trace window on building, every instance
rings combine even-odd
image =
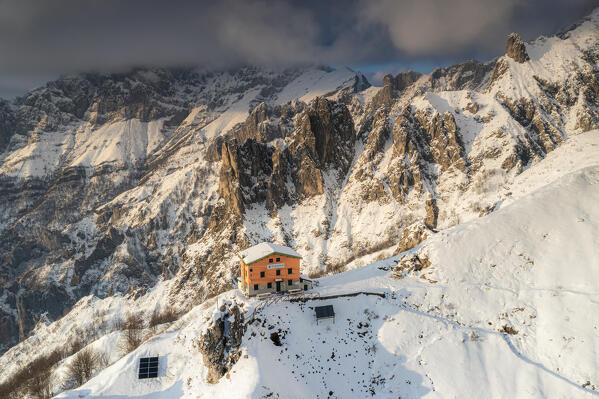
[[[269,263],[273,263],[273,258],[269,258]]]
[[[251,268],[249,269],[250,273],[253,272],[253,269]]]
[[[288,274],[292,274],[292,268],[288,268]]]
[[[276,262],[280,262],[280,258],[276,258]]]
[[[258,284],[254,284],[254,290],[258,290]]]
[[[263,271],[260,272],[260,277],[265,277],[265,272]]]
[[[292,280],[288,280],[287,282],[288,286],[291,286],[292,284]]]
[[[281,273],[280,274],[280,269],[278,269],[276,270],[276,274],[278,277]]]
[[[267,288],[272,288],[272,283],[270,282],[268,283],[267,284]]]

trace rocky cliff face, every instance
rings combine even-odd
[[[526,51],[525,44],[517,33],[512,33],[508,36],[506,46],[506,55],[511,58],[520,63],[524,63],[530,59]]]
[[[193,70],[136,70],[126,74],[84,75],[60,79],[32,92],[17,102],[0,104],[0,351],[27,337],[40,319],[54,321],[85,295],[143,297],[153,286],[169,282],[168,298],[181,309],[235,286],[237,268],[236,252],[259,241],[272,240],[292,246],[303,256],[303,272],[317,274],[338,271],[372,257],[407,249],[434,232],[494,210],[509,193],[510,180],[576,133],[599,127],[599,48],[598,21],[596,14],[570,32],[524,44],[512,37],[507,55],[486,63],[469,61],[424,75],[412,72],[386,77],[382,88],[366,90],[364,77],[347,69],[314,68],[273,71],[253,68],[216,72]],[[566,54],[572,62],[561,62]]]
[[[197,341],[197,347],[203,358],[204,364],[208,369],[207,381],[210,383],[216,383],[227,373],[240,357],[239,347],[246,329],[244,315],[238,305],[230,303],[222,305],[219,314],[215,315],[213,323]]]
[[[15,127],[15,117],[12,109],[9,103],[3,100],[0,100],[0,151],[4,151],[5,146],[7,145],[14,131]]]
[[[264,203],[269,210],[275,210],[285,205],[292,205],[303,198],[323,194],[325,183],[322,172],[332,169],[337,170],[342,177],[347,172],[353,157],[355,136],[353,121],[348,109],[343,103],[322,98],[317,98],[312,103],[302,106],[302,111],[294,114],[294,121],[286,124],[286,128],[271,130],[271,135],[267,137],[260,134],[251,134],[243,142],[244,132],[255,131],[257,114],[265,114],[267,107],[264,103],[260,104],[248,118],[222,145],[219,191],[226,203],[230,204],[234,213],[241,217],[248,206]],[[267,129],[272,123],[260,123],[261,128]],[[279,118],[278,114],[272,114],[275,118]],[[281,143],[275,141],[286,139]]]

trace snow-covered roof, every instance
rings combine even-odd
[[[291,248],[282,245],[266,242],[262,242],[262,243],[255,245],[244,250],[240,252],[240,256],[242,257],[243,261],[246,265],[255,262],[268,256],[275,253],[288,256],[298,258],[302,258],[296,251]]]

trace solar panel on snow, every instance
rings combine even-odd
[[[327,305],[323,306],[318,306],[314,308],[316,314],[316,318],[317,322],[317,324],[320,319],[333,318],[334,320],[335,313],[332,305]]]
[[[139,359],[139,370],[138,377],[139,379],[154,378],[158,378],[158,357],[146,357]]]

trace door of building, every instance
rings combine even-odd
[[[281,283],[282,282],[278,281],[276,283],[276,291],[279,292],[281,291]]]

